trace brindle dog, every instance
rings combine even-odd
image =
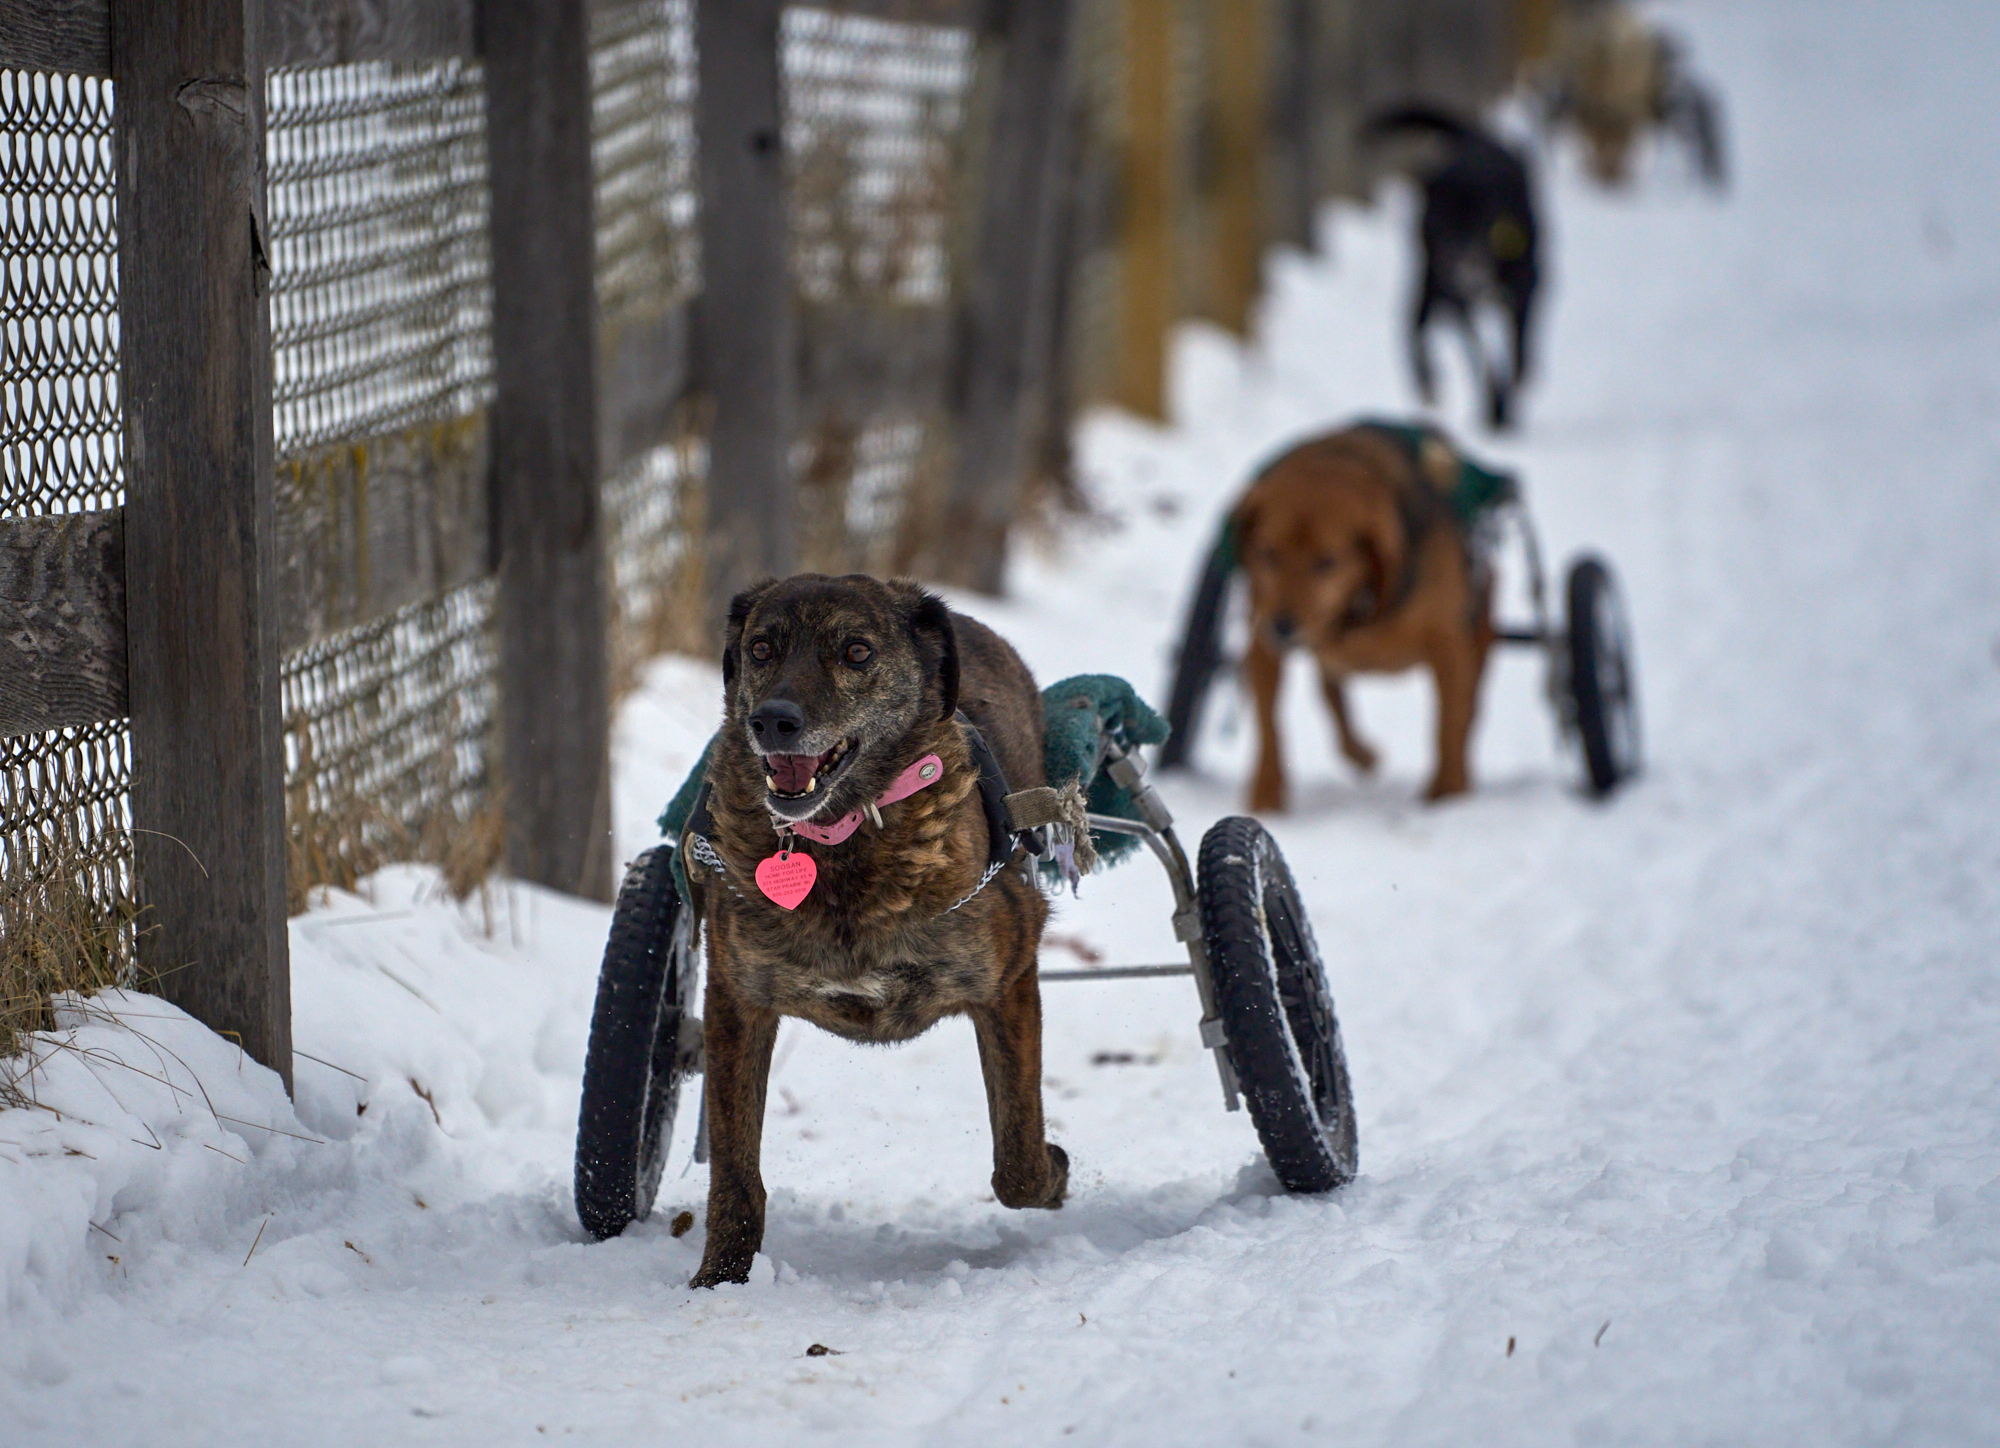
[[[1060,1207],[1068,1184],[1067,1155],[1046,1140],[1041,1095],[1041,1023],[1036,954],[1048,909],[1021,852],[981,890],[991,851],[974,756],[960,712],[983,734],[1014,791],[1044,784],[1042,703],[1029,671],[1005,640],[908,582],[806,574],[748,589],[731,604],[723,660],[726,718],[710,763],[712,845],[727,873],[689,865],[693,904],[709,933],[704,1025],[711,1170],[706,1251],[691,1286],[744,1281],[763,1239],[766,1195],[759,1162],[767,1080],[779,1018],[793,1015],[858,1043],[912,1040],[947,1015],[968,1014],[974,1023],[994,1139],[993,1193],[1007,1207]],[[779,849],[781,826],[803,820],[823,824],[872,805],[908,766],[933,753],[943,762],[940,781],[878,811],[838,845],[791,836],[791,847],[813,856],[819,873],[809,895],[790,911],[762,895],[755,867]]]

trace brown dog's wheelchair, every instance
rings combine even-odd
[[[1040,972],[1041,982],[1097,981],[1180,975],[1193,977],[1200,1004],[1199,1036],[1214,1056],[1228,1110],[1246,1104],[1274,1173],[1290,1192],[1324,1192],[1352,1180],[1357,1160],[1355,1116],[1341,1036],[1313,932],[1290,872],[1271,836],[1252,818],[1226,817],[1206,832],[1192,870],[1164,802],[1144,778],[1139,745],[1160,741],[1165,728],[1122,680],[1087,675],[1044,692],[1052,726],[1061,723],[1081,757],[1076,777],[1088,802],[1088,837],[1107,860],[1143,843],[1167,873],[1174,897],[1173,930],[1187,952],[1187,962]],[[702,1064],[702,1027],[696,1016],[699,931],[676,871],[678,797],[662,823],[671,840],[642,853],[629,867],[617,900],[600,976],[585,1067],[575,1165],[575,1198],[582,1225],[601,1240],[650,1214],[670,1148],[680,1087]],[[1004,797],[1006,820],[1030,858],[1022,862],[1056,880],[1063,806],[1059,792],[1045,787]],[[706,1161],[706,1121],[698,1122],[693,1158]]]
[[[1634,663],[1622,598],[1610,564],[1593,553],[1573,559],[1566,576],[1564,622],[1557,628],[1548,611],[1540,546],[1514,476],[1461,459],[1464,474],[1453,501],[1477,569],[1492,569],[1511,531],[1522,556],[1532,617],[1526,626],[1495,625],[1494,642],[1538,648],[1546,658],[1545,688],[1563,741],[1580,753],[1586,787],[1593,796],[1604,797],[1641,770],[1640,730]],[[1177,652],[1167,714],[1171,731],[1158,759],[1162,768],[1187,767],[1216,677],[1235,671],[1229,634],[1246,612],[1233,521],[1226,519],[1197,583]],[[1376,423],[1413,448],[1430,432],[1423,427]]]

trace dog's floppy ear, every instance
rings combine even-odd
[[[940,719],[949,720],[957,713],[960,686],[960,667],[956,635],[949,606],[941,599],[915,585],[899,583],[896,590],[904,597],[906,626],[921,658],[938,681],[941,695]]]
[[[732,685],[738,667],[741,638],[745,623],[759,598],[775,584],[776,580],[766,579],[742,591],[732,600],[727,613],[724,647],[721,662],[725,692]]]
[[[1236,565],[1240,567],[1246,559],[1248,540],[1257,523],[1260,510],[1260,500],[1254,490],[1241,500],[1230,515],[1226,527]]]
[[[1400,592],[1407,555],[1407,544],[1403,519],[1391,499],[1384,497],[1365,516],[1360,526],[1360,544],[1374,574],[1375,615],[1386,613]]]

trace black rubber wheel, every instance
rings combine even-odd
[[[1615,580],[1606,563],[1588,555],[1572,565],[1567,582],[1568,685],[1590,789],[1603,796],[1637,773],[1642,759],[1635,673],[1625,615]]]
[[[694,975],[694,917],[679,898],[672,872],[673,847],[661,844],[632,862],[619,893],[601,968],[584,1071],[573,1187],[579,1218],[596,1239],[610,1238],[650,1214],[668,1153],[681,1083],[687,1073],[680,1042],[683,1021],[692,1018]]]
[[[1223,619],[1236,563],[1233,529],[1225,529],[1206,561],[1185,623],[1166,715],[1170,733],[1157,759],[1162,769],[1187,765],[1200,722],[1203,707],[1222,660]]]
[[[1312,931],[1290,872],[1269,832],[1251,818],[1225,817],[1203,837],[1198,858],[1198,898],[1206,946],[1232,1067],[1270,1164],[1287,1191],[1322,1193],[1352,1181],[1357,1169],[1356,1128],[1350,1084],[1339,1027]]]

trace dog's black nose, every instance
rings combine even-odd
[[[1296,623],[1289,614],[1279,614],[1272,621],[1271,627],[1274,634],[1280,641],[1290,641],[1296,632]]]
[[[787,700],[773,699],[763,703],[750,715],[749,722],[753,734],[763,743],[774,746],[789,744],[803,729],[803,714],[799,706]]]

